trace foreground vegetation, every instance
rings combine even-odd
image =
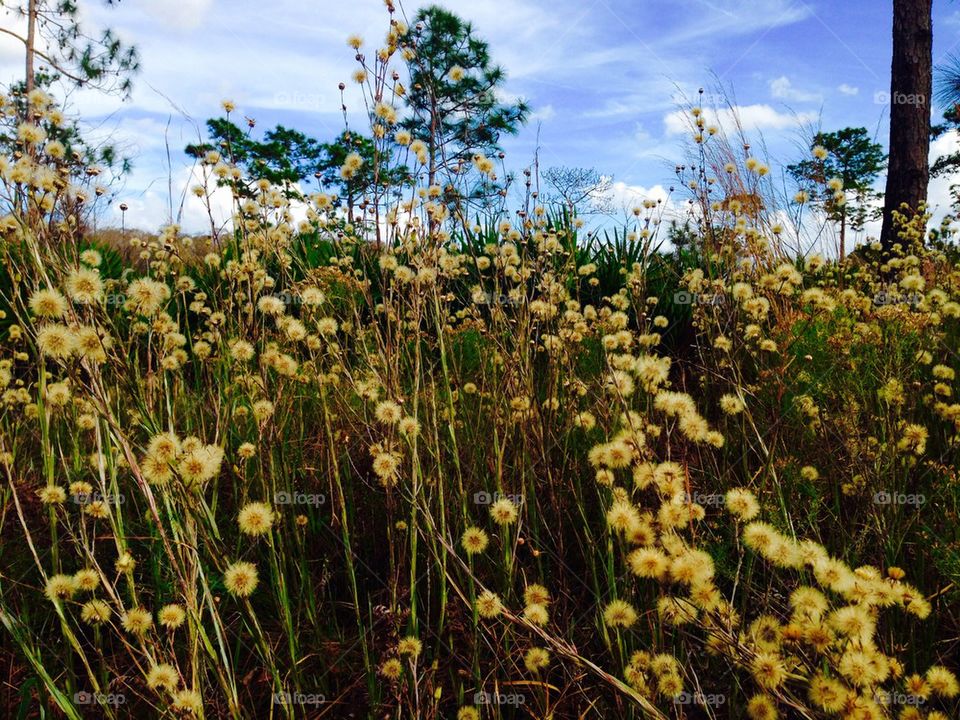
[[[233,228],[196,240],[170,226],[149,242],[124,232],[121,246],[87,231],[79,215],[81,189],[63,179],[64,155],[51,130],[62,121],[48,96],[37,90],[4,106],[29,105],[29,119],[18,124],[19,156],[2,160],[3,330],[0,344],[2,499],[0,514],[0,615],[10,679],[0,703],[9,717],[162,717],[695,718],[955,718],[960,556],[956,467],[960,406],[954,399],[960,335],[960,271],[952,246],[924,247],[926,217],[903,218],[896,247],[863,246],[841,263],[787,251],[782,217],[799,217],[807,198],[783,212],[764,202],[765,165],[730,146],[692,110],[694,230],[666,248],[661,203],[645,202],[622,232],[599,241],[569,212],[538,204],[533,178],[516,213],[491,200],[496,164],[480,151],[462,163],[447,163],[413,130],[399,127],[393,108],[403,94],[389,68],[394,52],[416,53],[406,27],[393,20],[385,49],[362,68],[374,138],[369,157],[345,155],[341,178],[365,174],[363,195],[344,206],[326,192],[303,197],[238,165],[227,145],[198,150],[208,184],[232,188],[236,202]]]

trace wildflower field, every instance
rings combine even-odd
[[[234,199],[232,224],[197,236],[169,224],[156,234],[93,231],[83,214],[97,193],[95,173],[71,174],[62,111],[43,89],[6,94],[0,103],[14,150],[0,160],[0,540],[0,718],[550,718],[947,719],[960,713],[960,526],[958,516],[960,258],[948,223],[932,232],[925,212],[900,214],[895,244],[864,243],[842,260],[799,251],[788,241],[804,223],[812,190],[775,204],[768,168],[737,135],[709,126],[698,102],[685,109],[692,142],[678,181],[690,196],[688,235],[667,224],[663,202],[642,202],[617,230],[591,231],[573,208],[542,201],[535,167],[502,193],[503,159],[494,152],[440,159],[400,73],[430,39],[387,6],[386,40],[374,49],[351,37],[370,121],[368,153],[347,152],[336,169],[342,181],[369,174],[357,197],[299,190],[241,165],[230,140],[198,149],[198,198],[226,188]],[[825,177],[815,191],[842,195],[843,183]],[[468,83],[471,68],[454,66],[446,80]],[[225,101],[226,121],[240,112]]]

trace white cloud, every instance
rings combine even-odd
[[[135,169],[127,181],[128,186],[147,189],[137,192],[123,193],[122,200],[127,206],[125,221],[127,227],[153,231],[171,221],[171,205],[174,222],[178,220],[186,232],[210,231],[210,215],[217,228],[222,228],[230,219],[232,212],[232,202],[230,191],[225,188],[215,188],[210,197],[210,214],[203,200],[189,192],[189,188],[203,182],[192,166],[173,169],[172,177],[152,176],[149,169],[139,172]],[[114,203],[110,209],[109,221],[119,226],[121,217],[119,203]],[[167,180],[172,180],[172,199],[169,185]]]
[[[648,188],[640,185],[631,185],[621,181],[615,181],[611,187],[611,193],[615,203],[629,207],[641,206],[645,200],[665,202],[669,199],[669,193],[662,185],[658,184]]]
[[[19,40],[5,33],[0,33],[0,63],[5,65],[9,63],[15,67],[22,66],[24,59],[24,44]],[[5,29],[22,37],[26,36],[26,19],[8,10],[2,13],[2,21]]]
[[[650,134],[642,123],[636,122],[634,125],[632,140],[638,143],[648,143],[652,138],[651,134]]]
[[[192,30],[201,26],[205,22],[214,0],[177,0],[173,3],[168,0],[148,0],[142,3],[145,11],[162,25],[178,30]]]
[[[797,102],[818,102],[822,100],[822,96],[817,93],[803,91],[793,86],[791,80],[786,76],[781,76],[769,82],[771,94],[774,98]]]
[[[955,176],[939,176],[931,179],[928,189],[928,205],[931,211],[933,223],[939,223],[945,214],[951,212],[953,199],[949,188],[957,182]],[[952,131],[941,136],[932,142],[930,149],[930,158],[931,162],[940,157],[960,152],[960,133]]]
[[[679,32],[669,36],[672,42],[686,43],[702,39],[720,37],[727,38],[761,32],[765,33],[775,28],[803,21],[811,16],[814,11],[810,4],[791,0],[699,0],[696,12],[691,13],[693,21]],[[704,7],[713,12],[703,12]]]
[[[852,86],[846,83],[842,83],[844,84],[839,85],[837,89],[841,94],[849,96],[855,96],[859,94],[859,87]]]
[[[645,201],[650,200],[658,203],[661,209],[660,218],[666,221],[673,219],[681,219],[688,215],[688,208],[682,200],[672,197],[669,191],[660,183],[649,187],[641,185],[629,184],[622,181],[616,181],[612,184],[610,194],[613,207],[629,212],[632,208],[641,207]]]
[[[781,130],[796,127],[816,120],[816,113],[794,113],[780,112],[768,104],[752,104],[723,108],[718,111],[704,109],[704,117],[707,125],[714,124],[727,131],[734,131],[738,124],[746,131]],[[692,131],[688,112],[679,110],[669,113],[664,119],[665,130],[668,135],[677,135]]]
[[[636,116],[645,113],[663,110],[677,105],[674,95],[675,84],[666,79],[655,79],[643,85],[642,92],[627,94],[615,91],[612,98],[608,97],[603,103],[593,108],[580,111],[579,116],[586,119],[598,120],[613,119]]]
[[[552,104],[547,104],[534,110],[529,117],[530,122],[536,123],[537,121],[544,122],[551,120],[556,116],[556,112]]]

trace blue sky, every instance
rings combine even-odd
[[[762,137],[773,161],[795,161],[803,128],[817,123],[827,130],[863,125],[885,143],[892,3],[877,0],[450,0],[442,4],[471,21],[509,75],[505,93],[526,98],[535,112],[532,123],[504,144],[514,168],[530,164],[539,134],[541,165],[589,166],[614,177],[621,199],[661,194],[684,150],[675,114],[684,96],[694,98],[699,87],[730,92],[755,143]],[[74,93],[70,100],[100,134],[113,133],[134,157],[135,166],[119,197],[130,206],[127,223],[150,229],[167,220],[169,199],[165,141],[173,148],[174,205],[189,180],[190,163],[180,150],[228,97],[263,130],[280,122],[326,140],[342,129],[337,83],[347,82],[356,65],[344,38],[355,31],[376,44],[387,29],[383,0],[270,0],[127,0],[112,8],[93,0],[81,4],[90,26],[110,25],[141,50],[143,68],[129,102],[85,92]],[[935,60],[960,50],[960,6],[945,0],[934,0]],[[9,38],[0,39],[0,82],[19,77],[22,54]],[[185,229],[200,230],[205,226],[205,212],[190,199],[182,216]],[[353,89],[346,98],[351,111],[361,106]],[[421,2],[402,2],[404,12],[411,17]],[[934,202],[945,198],[945,186],[931,191]]]

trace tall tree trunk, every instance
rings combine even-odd
[[[28,5],[27,19],[28,23],[26,42],[25,67],[25,88],[27,95],[35,88],[35,71],[34,66],[35,52],[36,30],[37,10],[36,6],[37,0],[29,0]]]
[[[888,250],[898,239],[892,220],[892,213],[899,210],[904,202],[913,212],[926,201],[929,178],[929,157],[932,79],[932,0],[893,0],[893,53],[891,71],[889,159],[881,235],[881,245]]]
[[[842,264],[845,258],[846,248],[846,236],[847,216],[846,205],[844,205],[841,215],[841,221],[839,241],[839,260]]]

